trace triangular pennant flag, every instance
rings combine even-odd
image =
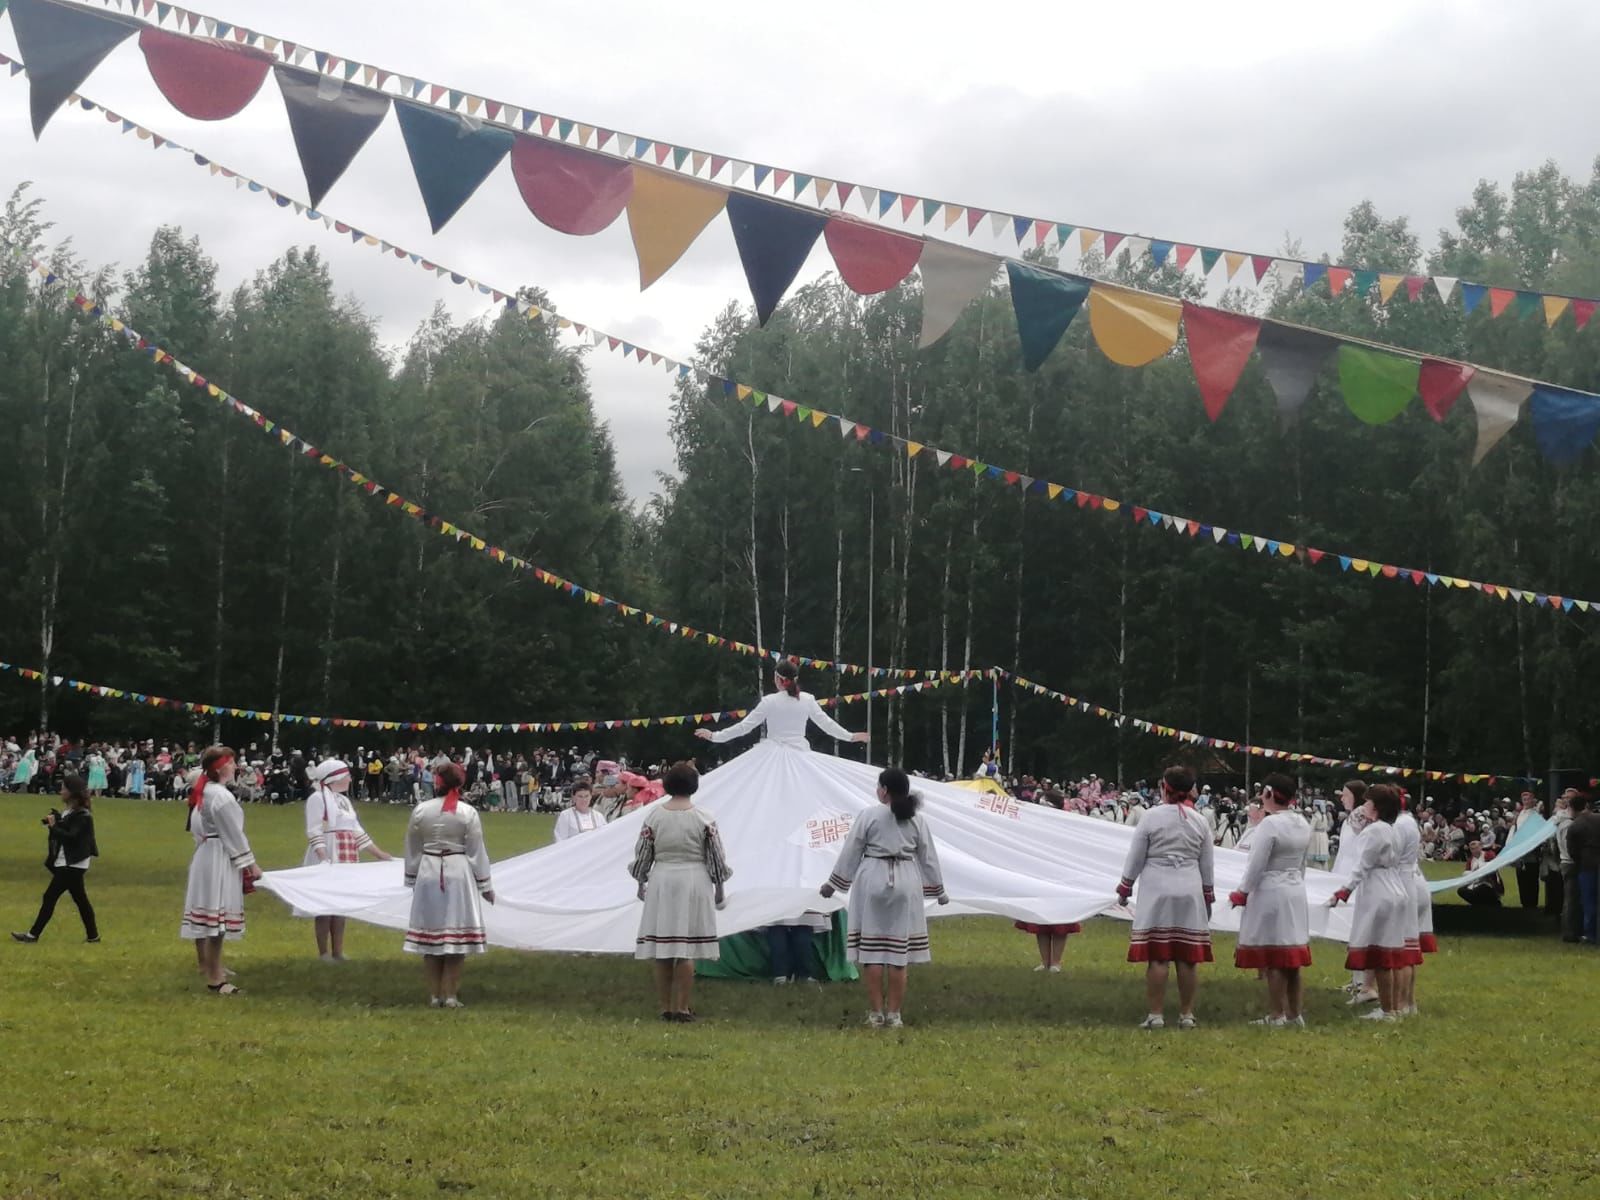
[[[1539,310],[1542,297],[1539,293],[1528,291],[1519,291],[1516,295],[1517,314],[1519,318],[1527,318]]]
[[[1571,302],[1569,298],[1564,296],[1544,295],[1542,299],[1543,309],[1546,321],[1547,327],[1553,327],[1569,306]]]
[[[1532,393],[1532,384],[1527,381],[1479,370],[1468,384],[1467,390],[1477,415],[1478,433],[1473,460],[1475,467],[1518,420],[1522,407]]]
[[[511,172],[526,206],[543,224],[570,235],[592,235],[610,226],[623,210],[632,195],[636,168],[621,159],[594,154],[555,142],[527,136],[518,136],[511,150]]]
[[[1095,284],[1088,300],[1092,333],[1101,351],[1114,362],[1127,367],[1143,366],[1166,354],[1176,344],[1184,306],[1179,301],[1165,296],[1140,292],[1104,284]]]
[[[1175,245],[1172,241],[1155,240],[1150,243],[1150,253],[1153,264],[1157,267],[1164,266]]]
[[[1222,256],[1222,250],[1213,248],[1201,248],[1202,273],[1208,276]]]
[[[1223,256],[1226,267],[1226,278],[1231,281],[1249,256],[1240,252],[1224,251]]]
[[[1426,277],[1410,275],[1405,278],[1405,284],[1408,302],[1416,302],[1419,298],[1427,282]]]
[[[1462,392],[1470,382],[1476,369],[1469,365],[1439,360],[1429,359],[1423,362],[1419,374],[1418,389],[1426,409],[1436,422],[1444,421]]]
[[[1471,314],[1483,299],[1487,292],[1487,288],[1483,285],[1468,283],[1461,283],[1464,310],[1467,314]]]
[[[507,130],[475,122],[411,101],[396,101],[396,114],[413,170],[434,233],[438,233],[458,211],[511,149],[516,136]]]
[[[1417,391],[1420,364],[1414,359],[1346,344],[1339,348],[1339,379],[1347,407],[1363,422],[1374,425],[1387,423],[1399,415]]]
[[[1513,289],[1488,288],[1489,295],[1491,316],[1497,318],[1503,314],[1512,303],[1516,300],[1517,294]]]
[[[30,113],[33,132],[37,140],[51,117],[113,49],[133,34],[139,27],[135,21],[75,5],[63,5],[41,0],[11,0],[10,9],[12,26],[21,57],[26,64],[30,91]]]
[[[828,220],[823,214],[766,200],[745,192],[735,192],[727,197],[727,212],[746,277],[755,303],[759,324],[765,325],[803,265]]]
[[[1579,459],[1600,431],[1600,397],[1543,384],[1534,386],[1528,408],[1536,441],[1545,459],[1559,466],[1571,464]]]
[[[632,195],[626,205],[631,236],[640,265],[641,289],[648,287],[676,263],[715,216],[722,212],[728,197],[726,189],[697,182],[688,177],[635,165]]]
[[[1191,363],[1208,417],[1213,421],[1218,419],[1255,347],[1262,325],[1260,320],[1251,316],[1186,303],[1183,307],[1183,318]]]
[[[378,126],[389,110],[390,100],[386,94],[346,88],[333,97],[323,96],[319,75],[280,64],[273,68],[287,109],[295,144],[305,176],[312,205],[316,208]]]
[[[1186,270],[1193,257],[1197,252],[1198,247],[1187,244],[1179,244],[1176,250],[1174,261],[1179,271]]]
[[[918,264],[923,286],[923,314],[919,348],[931,346],[949,330],[969,303],[987,290],[995,275],[995,261],[992,256],[940,241],[925,242]]]
[[[164,97],[183,114],[197,120],[221,120],[235,115],[254,98],[272,65],[272,57],[261,51],[233,44],[182,37],[147,25],[140,33],[139,44],[152,77]]]
[[[1572,308],[1576,329],[1580,331],[1585,328],[1596,310],[1597,302],[1591,299],[1573,299]]]
[[[1088,281],[1052,273],[1009,259],[1006,264],[1010,282],[1011,297],[1018,326],[1025,369],[1034,371],[1045,361],[1077,314],[1090,292]]]
[[[1258,285],[1262,283],[1267,273],[1271,269],[1273,260],[1271,256],[1259,255],[1251,255],[1250,259],[1255,280]]]
[[[1100,231],[1086,228],[1079,228],[1080,255],[1088,255],[1102,235]]]
[[[1379,294],[1381,303],[1388,303],[1404,281],[1404,276],[1400,274],[1380,273],[1378,281]]]
[[[1316,331],[1266,322],[1258,334],[1257,345],[1268,380],[1277,400],[1281,420],[1292,422],[1305,402],[1318,374],[1327,358],[1338,346],[1336,339]]]
[[[1441,301],[1447,303],[1458,282],[1458,277],[1442,276],[1433,276],[1432,280]]]
[[[896,233],[881,227],[841,216],[829,220],[824,231],[826,242],[844,283],[857,294],[868,295],[884,292],[902,282],[915,268],[925,245],[921,240]]]

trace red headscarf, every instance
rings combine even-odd
[[[447,794],[440,810],[444,813],[454,813],[457,809],[460,798],[460,788],[453,788]]]
[[[205,787],[207,783],[212,781],[207,770],[203,768],[198,775],[191,789],[188,804],[191,811],[199,807],[202,801]],[[216,760],[212,765],[214,769],[219,770],[223,766],[234,761],[233,755],[224,755]]]

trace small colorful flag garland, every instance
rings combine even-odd
[[[1002,668],[996,668],[1001,677],[1022,691],[1053,700],[1084,713],[1145,734],[1176,740],[1180,743],[1233,752],[1287,763],[1350,770],[1361,774],[1376,773],[1395,778],[1413,777],[1423,773],[1428,781],[1494,785],[1503,780],[1539,782],[1537,777],[1460,772],[1427,771],[1377,762],[1335,758],[1304,752],[1288,751],[1204,735],[1128,715],[1052,689]]]
[[[180,700],[101,685],[53,674],[48,680],[51,686],[104,699],[121,700],[149,707],[206,716],[223,716],[266,723],[278,718],[283,724],[384,731],[434,731],[489,733],[609,732],[622,730],[691,725],[709,725],[743,718],[749,711],[743,709],[657,717],[630,717],[617,719],[516,722],[423,722],[298,715]],[[992,669],[941,673],[937,678],[818,700],[823,707],[836,707],[870,700],[902,697],[970,680],[987,680],[996,677]],[[0,661],[0,670],[36,683],[47,678],[38,670]]]
[[[1392,564],[1370,556],[1342,554],[1260,534],[1243,533],[1212,522],[1171,514],[1145,504],[1120,500],[1032,476],[880,430],[849,417],[779,397],[619,337],[528,302],[319,211],[81,97],[74,97],[85,111],[102,111],[108,120],[161,147],[192,155],[195,165],[234,182],[237,190],[263,195],[281,209],[289,209],[331,231],[460,286],[467,287],[532,319],[551,323],[639,365],[665,366],[667,373],[720,386],[725,394],[775,415],[839,433],[845,439],[922,459],[953,471],[971,471],[980,478],[1020,488],[1029,495],[1108,514],[1124,514],[1135,522],[1217,546],[1229,546],[1277,560],[1307,559],[1311,564],[1337,563],[1342,573],[1440,588],[1470,590],[1497,602],[1517,601],[1560,612],[1600,612],[1600,602]]]
[[[657,168],[712,182],[725,178],[731,186],[758,190],[770,184],[770,193],[824,209],[831,203],[842,212],[854,198],[865,216],[881,221],[893,219],[938,234],[974,235],[984,225],[992,237],[1010,235],[1018,247],[1074,248],[1084,257],[1099,246],[1107,263],[1118,257],[1187,269],[1197,258],[1204,276],[1223,263],[1227,281],[1309,287],[1325,282],[1335,298],[1348,287],[1363,295],[1376,289],[1383,304],[1401,297],[1415,303],[1430,288],[1444,304],[1459,291],[1465,311],[1472,314],[1487,298],[1490,315],[1541,316],[1551,328],[1570,311],[1577,329],[1585,329],[1600,305],[1600,299],[1524,289],[1494,287],[1449,276],[1383,272],[1094,228],[1080,223],[1038,218],[834,179],[651,138],[484,97],[268,35],[173,4],[151,0],[97,0],[102,5],[145,17],[154,28],[236,44],[290,65],[312,68],[319,74],[408,101],[487,122],[553,142],[624,159],[647,160]]]
[[[511,553],[428,510],[304,440],[221,388],[129,325],[37,259],[13,246],[8,248],[14,257],[27,261],[46,286],[58,284],[71,288],[70,302],[124,338],[132,346],[232,411],[248,420],[283,447],[338,474],[361,491],[458,543],[579,601],[641,620],[645,625],[691,641],[728,650],[743,656],[794,662],[802,666],[876,678],[935,679],[940,672],[860,665],[795,655],[769,649],[676,622],[578,584]]]

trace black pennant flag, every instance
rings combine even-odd
[[[115,47],[134,33],[139,25],[123,17],[43,0],[12,0],[9,7],[16,41],[29,75],[32,126],[37,140],[51,116]]]
[[[312,206],[316,208],[383,120],[391,104],[388,95],[343,85],[340,80],[279,64],[274,70],[284,100]]]

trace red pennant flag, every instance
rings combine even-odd
[[[986,211],[973,208],[967,208],[967,230],[970,236],[975,231],[982,218],[988,215]]]
[[[836,194],[838,198],[841,209],[847,204],[855,189],[856,185],[849,183],[838,183],[836,186]]]
[[[1489,295],[1492,317],[1499,317],[1516,298],[1516,292],[1510,289],[1490,288]]]
[[[1408,300],[1413,302],[1417,301],[1421,292],[1427,281],[1426,277],[1416,276],[1407,276],[1405,284]]]
[[[430,103],[436,104],[444,94],[446,90],[442,85],[430,85],[429,98]]]
[[[663,143],[656,143],[654,150],[654,156],[657,165],[663,165],[673,149],[670,145]]]
[[[1080,490],[1075,495],[1075,500],[1080,509],[1086,507],[1089,502],[1089,494]]]
[[[1394,579],[1398,574],[1398,569],[1395,565],[1383,564],[1380,569],[1385,578]]]
[[[1583,330],[1596,310],[1596,301],[1584,299],[1574,299],[1571,306],[1577,330]]]
[[[1443,422],[1475,374],[1475,368],[1464,364],[1428,359],[1423,362],[1419,372],[1418,391],[1429,414],[1438,422]]]
[[[1272,264],[1272,256],[1252,255],[1251,260],[1253,272],[1257,283],[1261,283]]]
[[[1340,267],[1329,267],[1327,275],[1331,295],[1337,297],[1352,279],[1352,270]]]
[[[953,470],[959,470],[964,469],[970,461],[958,455],[952,455],[949,461],[949,467]]]
[[[539,119],[540,130],[543,135],[548,136],[555,124],[555,118],[550,115],[542,114]]]
[[[1126,238],[1126,234],[1107,232],[1103,234],[1104,253],[1105,261],[1111,262],[1117,248]]]
[[[1195,305],[1184,302],[1184,321],[1191,362],[1208,416],[1213,422],[1219,418],[1256,344],[1262,322],[1253,317]]]
[[[772,176],[774,192],[780,191],[792,176],[792,172],[785,169],[775,169]]]
[[[824,229],[825,241],[843,280],[852,291],[864,295],[881,293],[895,286],[907,277],[919,261],[924,244],[921,240],[892,232],[877,226],[840,216],[829,219]]]
[[[1313,548],[1308,548],[1307,553],[1310,560],[1314,565],[1319,563],[1325,555],[1325,551]]]
[[[1132,511],[1135,522],[1142,525],[1148,516],[1148,510],[1139,506],[1134,506]]]
[[[907,195],[901,198],[900,207],[902,221],[908,220],[917,203],[917,197]]]
[[[235,115],[256,95],[273,61],[264,51],[209,40],[186,38],[151,26],[141,30],[139,44],[152,77],[166,99],[185,115],[198,120],[221,120]]]
[[[1185,270],[1197,251],[1196,245],[1179,245],[1176,249],[1175,264],[1180,271]]]
[[[1413,584],[1419,586],[1424,582],[1425,574],[1421,571],[1413,569],[1409,572]]]

